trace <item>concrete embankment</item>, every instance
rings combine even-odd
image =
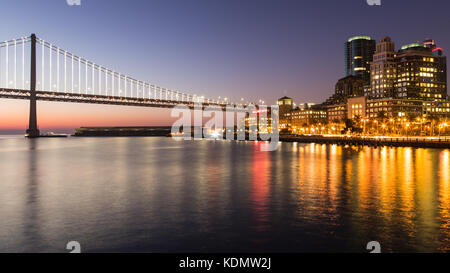
[[[312,136],[280,136],[280,141],[285,142],[313,143],[322,144],[336,144],[340,145],[361,146],[369,146],[380,147],[384,146],[393,147],[406,147],[429,148],[450,148],[450,138],[438,138],[434,139],[416,138],[376,138],[354,137],[334,137]]]
[[[358,137],[334,136],[330,137],[320,136],[304,136],[280,135],[280,141],[285,142],[311,143],[324,144],[331,144],[357,146],[367,146],[380,147],[384,146],[395,147],[406,147],[429,148],[450,148],[450,138],[433,138],[403,137],[399,138],[393,137],[392,138],[388,137],[377,138],[373,137]],[[146,136],[169,136],[171,132],[171,127],[167,126],[162,127],[82,127],[76,130],[74,136],[81,137],[123,137]],[[250,139],[247,133],[245,139]],[[191,132],[195,132],[193,128]],[[226,137],[224,133],[224,138]]]
[[[75,130],[74,136],[79,137],[128,137],[151,136],[167,136],[171,131],[171,127],[167,126],[162,127],[82,127]]]

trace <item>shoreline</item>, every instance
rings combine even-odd
[[[431,148],[450,149],[450,137],[446,136],[440,137],[408,137],[374,136],[362,136],[328,135],[299,135],[281,134],[279,137],[280,142],[314,143],[321,144],[329,144],[357,146],[382,147],[402,147],[425,148]],[[146,127],[83,127],[76,129],[74,134],[70,137],[171,137],[171,127],[167,126],[150,126]],[[251,141],[248,135],[246,133],[246,140]],[[226,138],[224,133],[223,139]]]
[[[311,143],[324,144],[330,144],[345,145],[358,146],[381,147],[402,147],[425,148],[442,148],[446,149],[450,148],[450,138],[424,139],[426,138],[410,137],[406,138],[387,137],[373,138],[352,136],[350,137],[345,136],[339,137],[311,136],[280,136],[280,141],[283,142]]]
[[[291,143],[295,142],[298,143],[311,144],[309,143],[336,145],[347,146],[345,145],[354,146],[383,147],[401,147],[424,148],[429,148],[450,149],[450,137],[444,138],[429,139],[414,137],[405,138],[399,137],[385,137],[385,136],[377,138],[373,137],[357,137],[353,136],[349,137],[348,136],[336,137],[314,136],[292,136],[282,135],[279,139],[280,142]],[[162,133],[144,134],[114,134],[110,133],[104,134],[92,134],[76,135],[77,134],[61,137],[49,137],[43,136],[38,138],[86,138],[131,137],[171,137],[169,134],[160,132]],[[13,138],[21,138],[26,136],[20,135],[0,135],[0,139]],[[256,140],[238,140],[234,139],[233,141],[254,141]],[[257,141],[265,141],[259,139]]]

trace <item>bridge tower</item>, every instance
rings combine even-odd
[[[32,138],[36,138],[40,136],[40,133],[37,126],[36,100],[36,35],[32,33],[31,38],[31,56],[30,91],[30,102],[29,123],[29,127],[26,132],[27,137]]]

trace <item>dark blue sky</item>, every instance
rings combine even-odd
[[[277,98],[285,94],[295,98],[296,102],[322,102],[333,92],[335,82],[344,74],[344,42],[351,36],[365,34],[378,40],[385,35],[391,36],[398,46],[429,37],[434,38],[443,49],[450,48],[450,2],[446,0],[383,0],[380,7],[366,5],[366,0],[178,0],[82,0],[82,7],[68,6],[65,0],[2,0],[1,7],[0,39],[4,40],[33,33],[61,47],[123,73],[169,88],[205,95],[209,97],[227,96],[237,100],[241,97],[254,100],[261,98],[271,103]]]

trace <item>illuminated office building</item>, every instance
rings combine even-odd
[[[395,96],[395,88],[397,77],[397,63],[395,59],[396,55],[395,48],[395,43],[391,41],[391,37],[383,37],[380,41],[376,46],[376,51],[374,55],[370,66],[371,72],[371,78],[369,91],[366,95],[370,98],[391,98]]]
[[[346,43],[345,46],[345,76],[356,76],[362,78],[368,85],[370,81],[370,63],[372,59],[375,49],[376,41],[367,36],[358,36],[350,38]]]
[[[442,49],[437,49],[433,40],[429,45],[420,43],[415,43],[403,46],[399,51],[396,58],[397,66],[397,79],[396,94],[398,98],[420,99],[427,100],[443,100],[447,98],[447,82],[446,59],[442,52]]]

